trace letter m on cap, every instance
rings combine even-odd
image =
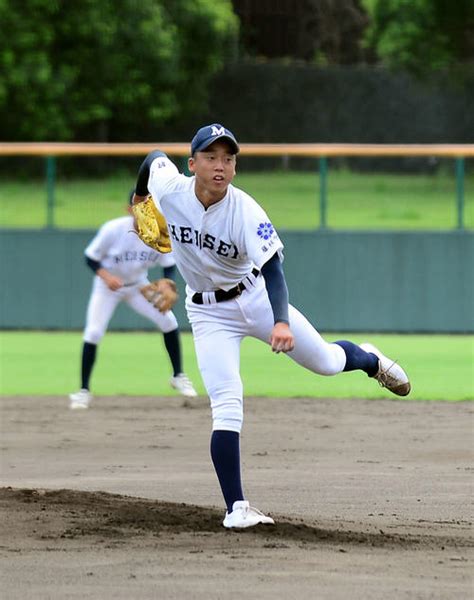
[[[214,125],[211,128],[211,135],[214,136],[223,135],[225,134],[225,130],[224,127],[218,127]]]

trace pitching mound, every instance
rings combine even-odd
[[[112,540],[121,540],[149,534],[158,537],[185,533],[218,535],[223,538],[237,534],[252,535],[269,543],[309,543],[318,545],[331,544],[342,546],[395,547],[425,549],[463,548],[471,545],[465,537],[418,534],[401,535],[388,533],[381,530],[377,532],[321,528],[280,516],[275,525],[262,525],[242,531],[229,531],[222,527],[222,512],[211,508],[157,501],[100,492],[89,492],[69,490],[47,490],[0,488],[0,508],[3,522],[9,524],[5,535],[13,540],[21,529],[33,539],[63,540],[88,537]]]
[[[230,532],[221,526],[224,513],[222,498],[209,456],[210,413],[208,403],[201,399],[186,407],[180,398],[124,397],[96,398],[89,411],[69,411],[66,398],[1,398],[2,484],[0,491],[0,586],[3,600],[63,599],[100,600],[108,599],[224,600],[292,598],[339,600],[469,598],[472,594],[474,566],[472,524],[472,403],[349,400],[246,398],[246,422],[242,436],[242,467],[246,494],[250,502],[275,518],[277,524]]]

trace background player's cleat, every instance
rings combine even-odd
[[[265,515],[257,509],[250,506],[248,501],[236,501],[233,505],[233,509],[231,513],[226,513],[223,523],[224,527],[229,528],[245,528],[257,525],[258,524],[274,524],[274,520],[272,518]]]
[[[374,377],[379,383],[381,386],[386,388],[396,395],[403,396],[408,395],[411,389],[407,374],[405,372],[396,362],[383,355],[376,347],[369,343],[360,343],[360,348],[367,352],[375,354],[379,360],[379,369],[377,373]]]
[[[181,373],[176,376],[173,376],[170,380],[170,385],[184,396],[187,397],[197,397],[197,393],[188,377],[183,373]]]
[[[70,397],[70,409],[76,410],[77,409],[88,409],[89,405],[92,400],[92,395],[88,389],[82,389],[77,392],[70,394],[69,399]]]

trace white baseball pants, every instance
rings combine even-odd
[[[205,387],[210,398],[214,430],[241,431],[243,420],[243,389],[240,373],[240,345],[243,339],[248,336],[254,337],[268,343],[274,323],[273,316],[263,277],[259,277],[254,287],[232,300],[206,305],[197,305],[192,302],[189,294],[186,300],[187,314],[192,327],[197,359]],[[346,361],[345,351],[336,344],[326,342],[306,318],[297,309],[290,305],[289,310],[290,327],[295,339],[295,349],[287,354],[292,359],[309,370],[322,375],[334,375],[343,371]]]
[[[146,282],[141,282],[132,286],[123,287],[116,291],[110,290],[102,280],[95,276],[87,310],[86,324],[83,337],[84,341],[93,344],[98,344],[105,333],[116,308],[120,302],[125,302],[137,313],[154,323],[161,332],[166,333],[176,329],[178,325],[176,318],[171,310],[164,314],[153,307],[141,294],[140,289]]]

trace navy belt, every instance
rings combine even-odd
[[[214,294],[215,300],[217,303],[230,300],[240,295],[247,288],[243,281],[234,287],[228,290],[219,289],[210,293]],[[192,303],[199,304],[204,304],[203,293],[197,292],[191,297]],[[254,268],[251,273],[255,278],[259,275],[260,271],[258,269]]]

